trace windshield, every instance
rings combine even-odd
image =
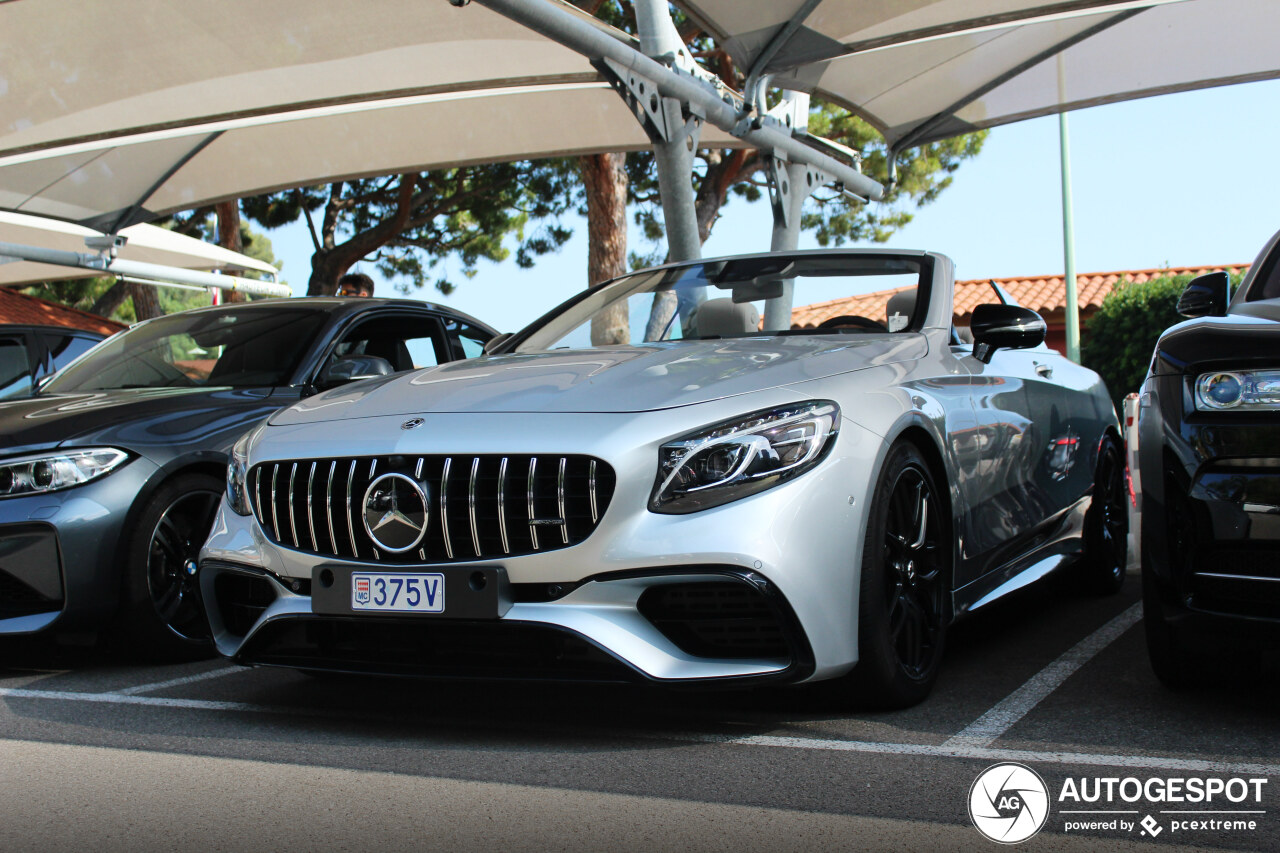
[[[265,310],[261,307],[227,306],[224,310],[181,313],[151,320],[110,338],[55,375],[43,390],[54,394],[125,388],[197,387],[253,387],[278,385],[288,381],[325,318],[325,312],[301,309]]]
[[[920,256],[875,255],[761,256],[714,261],[671,269],[643,271],[621,279],[568,305],[527,333],[514,351],[523,352],[669,341],[784,334],[886,334],[918,329],[925,312],[917,309],[917,293],[923,293],[925,259]]]

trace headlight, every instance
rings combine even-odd
[[[1201,411],[1217,411],[1229,409],[1248,411],[1280,410],[1280,370],[1263,370],[1259,371],[1223,371],[1201,374],[1195,382],[1195,407]]]
[[[754,413],[714,425],[661,446],[655,487],[649,509],[661,513],[689,513],[731,502],[767,489],[803,473],[818,462],[838,431],[839,409],[835,402],[817,400]]]
[[[16,496],[56,491],[86,483],[109,473],[129,459],[127,452],[113,448],[93,448],[88,449],[45,454],[0,462],[0,497]]]
[[[246,486],[248,455],[249,448],[267,424],[264,422],[242,436],[233,446],[230,452],[226,476],[226,502],[233,511],[242,516],[248,516],[252,514]]]

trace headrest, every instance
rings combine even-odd
[[[887,327],[890,332],[896,332],[906,328],[910,323],[915,308],[916,298],[916,289],[912,288],[894,294],[889,298],[886,309]]]
[[[734,336],[754,333],[759,330],[759,315],[757,309],[750,303],[735,304],[730,298],[719,298],[706,301],[699,306],[693,317],[693,323],[698,337],[723,336]]]

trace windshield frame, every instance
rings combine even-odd
[[[531,353],[553,351],[541,349],[521,350],[532,338],[565,315],[579,308],[583,302],[597,298],[604,291],[615,291],[599,307],[623,300],[643,290],[652,276],[660,275],[669,280],[679,280],[683,271],[728,263],[766,263],[792,261],[802,265],[799,276],[803,276],[803,265],[838,262],[842,259],[864,263],[868,261],[903,262],[917,266],[917,296],[911,318],[907,326],[894,334],[920,331],[927,319],[932,298],[935,260],[929,253],[888,249],[835,250],[820,249],[788,252],[774,252],[718,257],[666,264],[637,270],[604,282],[580,292],[556,306],[517,332],[492,354]],[[791,328],[787,330],[761,331],[758,336],[769,337],[788,335],[837,335],[841,332]],[[661,340],[664,345],[679,344],[683,339]],[[648,345],[657,341],[631,345]],[[805,306],[795,305],[793,311]]]

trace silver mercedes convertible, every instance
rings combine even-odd
[[[199,561],[200,584],[218,651],[241,664],[413,676],[555,678],[723,684],[836,680],[853,702],[901,707],[924,699],[936,678],[949,624],[1060,567],[1100,594],[1120,588],[1126,564],[1126,482],[1115,412],[1100,378],[1044,346],[1044,320],[993,289],[988,303],[956,315],[952,261],[936,252],[825,250],[714,259],[645,269],[584,292],[475,359],[376,378],[310,397],[272,416],[236,444],[228,471],[226,495]]]

